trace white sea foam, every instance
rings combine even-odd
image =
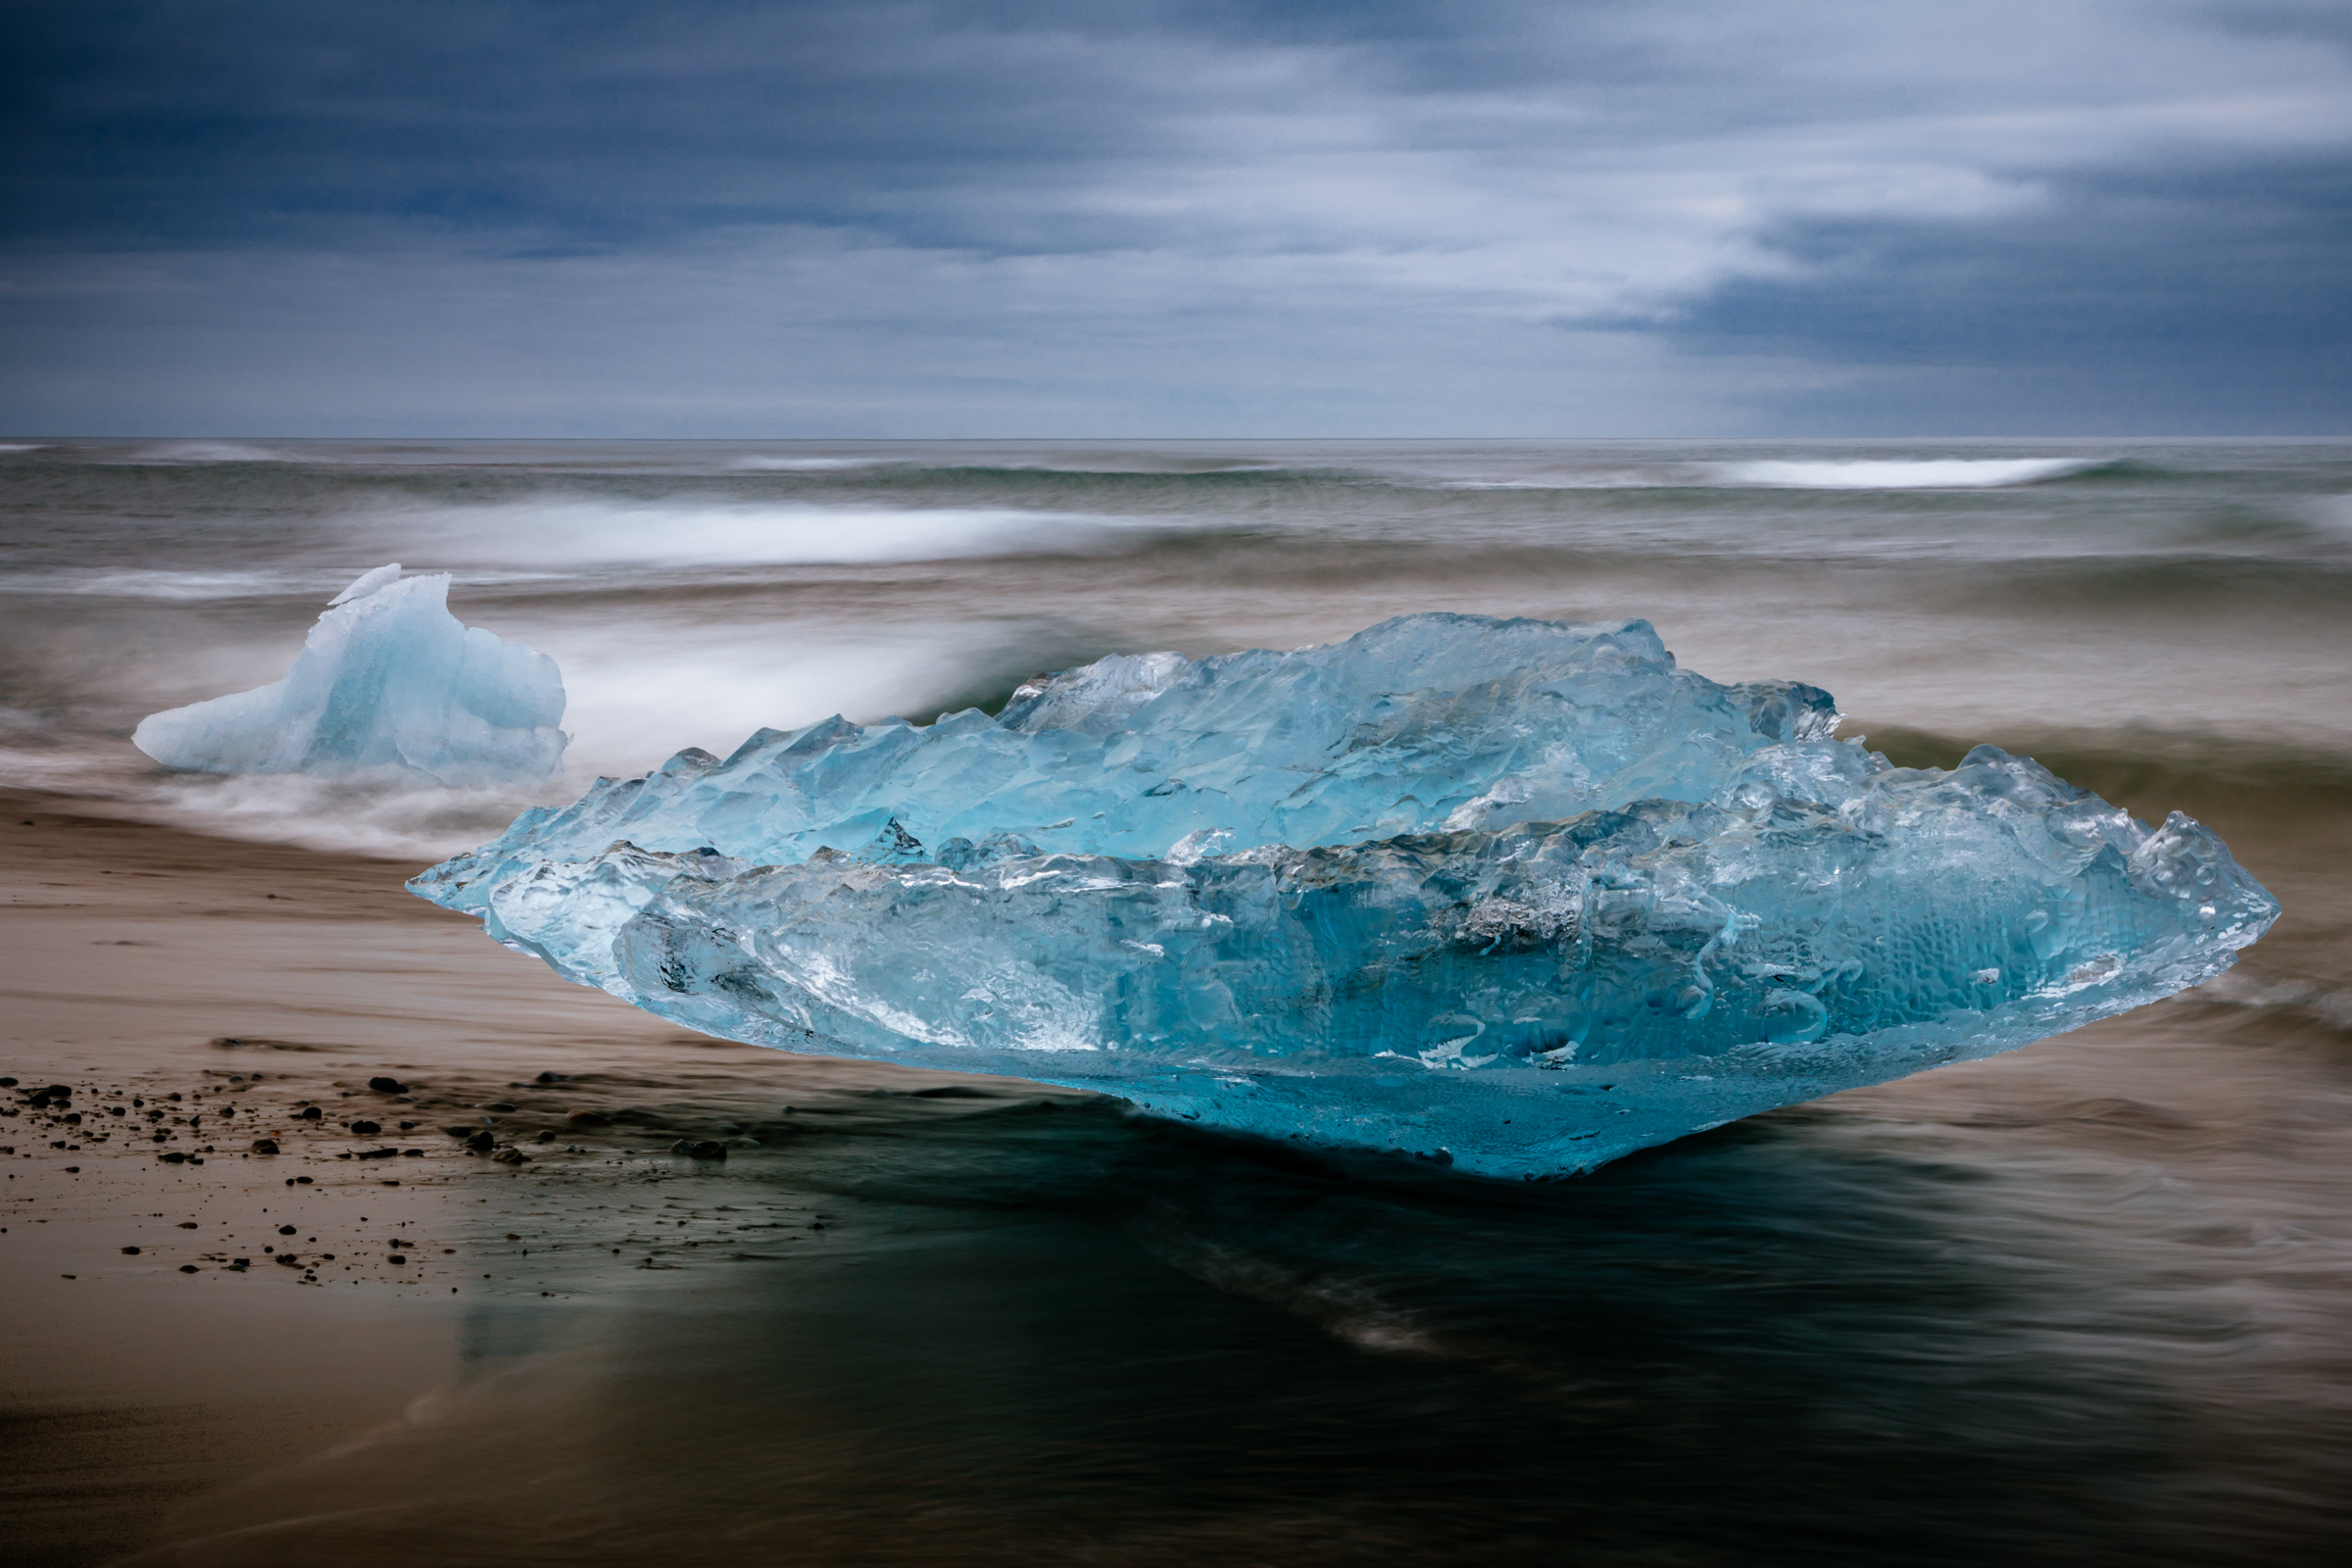
[[[14,443],[0,443],[0,453],[10,454],[31,452],[45,449],[42,444]]]
[[[736,469],[751,471],[826,471],[856,469],[880,466],[889,460],[874,458],[847,457],[786,457],[748,455],[733,461],[730,466]]]
[[[163,444],[116,461],[133,465],[177,465],[246,463],[272,463],[288,461],[280,454],[245,445],[221,442],[189,441]]]
[[[1959,459],[1799,462],[1772,461],[1723,465],[1716,470],[1721,479],[1732,483],[1769,487],[1834,490],[1971,489],[2028,484],[2082,472],[2098,465],[2100,460],[2081,458],[2045,459]]]
[[[820,564],[968,559],[1040,552],[1106,550],[1140,530],[1139,522],[1097,515],[972,508],[909,509],[738,504],[690,499],[635,504],[589,498],[556,497],[495,506],[439,508],[380,515],[389,541],[420,559],[463,564],[712,565]]]
[[[0,593],[106,596],[170,601],[195,601],[294,593],[327,592],[348,578],[349,572],[328,568],[318,571],[279,570],[269,571],[70,568],[0,573]]]

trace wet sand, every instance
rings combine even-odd
[[[791,1056],[691,1036],[556,977],[400,889],[405,865],[191,836],[13,794],[0,816],[7,1101],[0,1281],[0,1557],[11,1563],[637,1563],[686,1551],[830,1563],[1175,1563],[2328,1562],[2352,1523],[2352,1017],[2342,1017],[2344,843],[2250,796],[2196,803],[2288,905],[2289,916],[2217,997],[2179,1002],[2017,1054],[1763,1116],[1557,1186],[1524,1190],[1380,1159],[1321,1161],[1125,1116],[1113,1102],[1029,1086]]]
[[[481,1357],[464,1343],[483,1298],[566,1301],[614,1289],[607,1246],[589,1270],[565,1204],[715,1167],[669,1152],[677,1142],[728,1145],[738,1167],[789,1134],[787,1114],[854,1120],[875,1093],[940,1115],[992,1101],[988,1083],[963,1079],[944,1102],[920,1096],[950,1080],[884,1067],[797,1060],[682,1032],[487,944],[477,924],[420,904],[400,887],[409,865],[188,835],[133,821],[69,813],[41,795],[0,791],[0,946],[7,954],[0,1054],[7,1177],[0,1203],[0,1561],[61,1567],[106,1561],[147,1544],[174,1505],[375,1431]],[[625,1266],[659,1268],[689,1240],[659,1238],[650,1223],[623,1239]],[[39,1110],[23,1097],[55,1084],[72,1099]],[[473,1151],[450,1129],[490,1132],[492,1151]],[[1023,1101],[1082,1098],[1005,1085]],[[367,1082],[387,1076],[413,1093],[378,1094]]]

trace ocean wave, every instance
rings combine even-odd
[[[292,461],[282,454],[250,446],[225,442],[187,441],[161,444],[112,461],[122,466],[277,463]]]
[[[689,499],[635,503],[586,497],[552,497],[482,506],[423,508],[380,514],[372,521],[401,548],[441,562],[561,565],[814,565],[972,559],[1028,554],[1100,554],[1141,543],[1151,526],[1137,520],[1102,515],[972,507],[909,508],[746,503]]]
[[[0,454],[16,454],[45,450],[44,444],[25,443],[0,443]]]
[[[1721,465],[1715,470],[1722,481],[1762,487],[1828,490],[1977,489],[2014,486],[2075,476],[2105,466],[2105,459],[2070,458],[1791,461],[1778,460]]]
[[[819,472],[861,469],[886,465],[894,460],[880,458],[839,457],[778,457],[756,455],[746,455],[732,461],[728,466],[732,469],[744,471],[797,471]]]
[[[339,585],[335,568],[316,571],[182,570],[137,568],[60,568],[0,574],[0,593],[78,596],[103,596],[174,601],[201,601],[320,591],[321,596]],[[347,570],[340,573],[342,580],[350,578]]]

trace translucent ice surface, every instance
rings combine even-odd
[[[760,734],[727,760],[688,752],[644,780],[604,781],[568,809],[526,813],[503,839],[416,878],[420,895],[481,915],[494,936],[663,1016],[729,1039],[1098,1088],[1164,1115],[1319,1144],[1405,1149],[1494,1175],[1566,1173],[1758,1110],[2009,1049],[2205,980],[2267,928],[2278,906],[2207,832],[2179,814],[2154,831],[2023,760],[1982,747],[1953,771],[1904,769],[1841,741],[1828,694],[1789,684],[1722,687],[1678,668],[1643,622],[1585,626],[1427,614],[1392,621],[1333,647],[1189,662],[1172,655],[1116,658],[1032,684],[1001,714]]]
[[[153,714],[139,724],[132,739],[143,752],[169,766],[215,773],[349,771],[395,768],[460,787],[536,781],[551,775],[563,757],[564,692],[554,660],[458,621],[447,610],[448,573],[403,578],[398,564],[366,572],[334,599],[313,627],[289,674],[267,686]]]

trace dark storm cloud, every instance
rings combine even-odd
[[[22,429],[304,419],[443,428],[1069,431],[1093,418],[1135,432],[2020,427],[2089,416],[2151,428],[2341,428],[2352,397],[2328,368],[2346,350],[2342,169],[2352,136],[2352,24],[2319,0],[1988,0],[1964,10],[1827,0],[1691,4],[1224,0],[836,5],[414,0],[358,7],[183,2],[0,9],[1,421]]]

